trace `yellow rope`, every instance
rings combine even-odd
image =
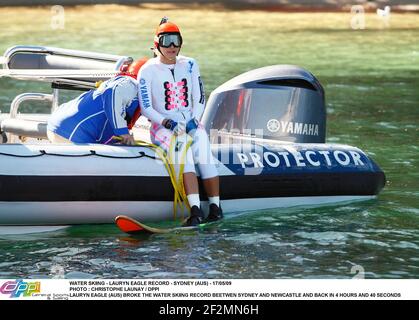
[[[183,202],[187,205],[188,210],[190,210],[190,205],[187,199],[186,192],[185,192],[183,176],[184,169],[187,153],[188,150],[193,142],[193,141],[188,134],[187,136],[188,140],[181,155],[179,172],[177,180],[179,184],[178,185],[178,189],[182,191],[182,195],[186,201]]]
[[[172,156],[173,148],[177,147],[176,146],[176,139],[175,135],[172,135],[172,136],[169,147],[168,154],[168,161],[172,170],[172,173],[174,178],[172,182],[173,186],[176,191],[174,194],[173,209],[174,220],[176,220],[177,214],[177,210],[178,206],[182,211],[182,213],[184,212],[184,208],[183,204],[185,200],[185,197],[183,197],[183,192],[181,191],[185,191],[179,188],[180,184],[177,178],[176,177],[176,171],[174,167],[174,162]],[[175,182],[173,182],[174,179]]]
[[[175,175],[177,194],[175,194],[175,198],[173,202],[173,209],[174,219],[176,219],[177,211],[177,207],[179,206],[183,214],[183,218],[185,218],[184,214],[185,212],[185,205],[189,212],[190,207],[183,182],[183,174],[185,167],[185,160],[187,152],[193,141],[189,135],[186,135],[186,140],[187,140],[186,144],[183,148],[180,159],[178,176],[176,178],[176,171],[173,166],[175,162],[173,158],[174,154],[175,154],[178,140],[178,136],[172,135],[170,140],[169,153],[169,160],[172,165],[174,175]]]
[[[100,81],[95,82],[95,88],[99,88],[100,86],[104,81],[102,80],[98,80]]]
[[[169,150],[168,154],[160,147],[154,144],[139,140],[135,140],[135,145],[140,146],[152,148],[163,163],[169,175],[172,185],[174,189],[174,194],[173,209],[174,221],[177,217],[177,211],[178,207],[182,209],[183,217],[184,219],[184,211],[185,205],[189,212],[190,206],[189,205],[184,187],[183,179],[184,163],[186,156],[187,152],[193,141],[188,135],[187,140],[186,146],[182,149],[181,159],[180,163],[178,176],[176,176],[176,171],[174,167],[174,162],[172,156],[173,150],[176,146],[177,142],[177,136],[173,135],[170,142]],[[123,139],[118,136],[114,136],[113,138],[120,141]]]

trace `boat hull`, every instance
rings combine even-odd
[[[65,225],[88,224],[102,224],[113,223],[116,216],[123,214],[142,221],[161,221],[174,219],[173,210],[173,203],[169,201],[135,201],[123,202],[119,201],[105,202],[89,201],[91,202],[70,201],[68,202],[0,202],[0,207],[7,212],[13,212],[13,215],[2,215],[1,221],[1,225],[5,226],[28,225]],[[375,198],[375,196],[317,196],[315,197],[292,197],[258,198],[223,200],[222,204],[224,210],[227,214],[238,213],[242,211],[248,211],[278,208],[288,208],[298,206],[321,206],[334,204],[344,202],[363,201]],[[179,210],[177,214],[177,219],[182,219],[187,216],[187,212]],[[204,200],[201,204],[205,212],[208,205]]]
[[[112,223],[116,215],[124,214],[143,221],[159,221],[173,218],[173,188],[165,168],[152,149],[143,147],[93,145],[41,145],[5,144],[0,146],[0,225],[47,225]],[[367,200],[375,197],[384,186],[385,176],[379,167],[361,150],[349,146],[320,144],[279,144],[266,146],[213,145],[213,151],[220,176],[220,185],[223,210],[227,214],[249,210],[259,210],[303,205],[308,206],[330,204],[345,201]],[[207,206],[205,192],[201,196],[204,212]]]

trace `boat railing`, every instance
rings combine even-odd
[[[5,52],[2,60],[4,69],[109,69],[118,70],[128,57],[124,56],[77,50],[73,50],[53,47],[18,45],[7,49]],[[35,63],[38,64],[38,68],[33,67]],[[64,64],[66,64],[66,68],[62,68]]]
[[[58,89],[53,89],[53,94],[35,93],[22,93],[15,97],[11,104],[9,118],[3,120],[1,124],[4,132],[6,132],[7,141],[11,143],[18,143],[18,137],[23,135],[40,139],[47,137],[46,123],[34,120],[24,119],[18,119],[18,110],[21,104],[26,101],[47,101],[51,102],[51,113],[58,107]],[[36,121],[36,123],[32,122]]]

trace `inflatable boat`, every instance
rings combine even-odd
[[[16,46],[4,53],[2,76],[17,80],[46,82],[52,84],[53,94],[22,93],[13,100],[9,114],[0,115],[2,142],[0,146],[0,226],[32,225],[37,226],[106,223],[112,223],[117,215],[124,214],[143,221],[173,219],[173,202],[174,190],[165,166],[152,148],[137,146],[82,144],[50,144],[46,137],[46,122],[49,114],[20,114],[17,109],[23,101],[46,100],[51,103],[51,111],[58,105],[59,92],[63,90],[89,90],[97,80],[110,78],[128,57],[44,47]],[[202,121],[209,134],[220,177],[222,206],[225,213],[304,205],[310,206],[371,199],[377,196],[385,184],[385,175],[376,163],[363,151],[353,146],[326,143],[326,115],[324,91],[318,80],[309,72],[297,66],[275,65],[249,71],[226,82],[211,93]],[[134,130],[135,136],[147,136],[147,122],[143,118]],[[206,195],[201,193],[202,205],[206,209]]]

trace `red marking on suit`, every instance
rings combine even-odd
[[[164,82],[165,96],[165,110],[171,110],[176,108],[178,109],[181,107],[188,107],[189,104],[188,99],[188,91],[187,80],[188,79],[184,78],[180,81],[174,82],[167,82],[169,81]]]

